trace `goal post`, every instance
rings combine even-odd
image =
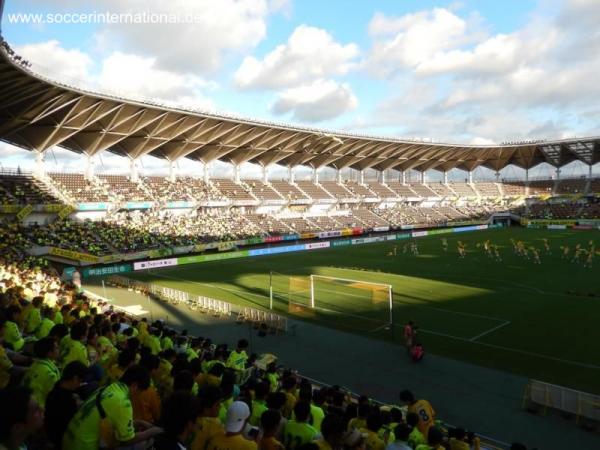
[[[365,299],[370,295],[372,304],[386,304],[388,311],[388,322],[378,328],[384,328],[388,326],[393,330],[393,289],[391,284],[380,283],[353,279],[312,274],[310,276],[310,306],[314,309],[316,304],[315,293],[315,284],[321,281],[337,285],[342,287],[340,295],[356,296],[355,290],[366,292]]]
[[[285,274],[271,271],[269,278],[269,307],[304,317],[312,317],[327,321],[339,321],[352,328],[366,331],[393,330],[394,323],[393,310],[393,289],[391,284],[316,274],[297,275]]]

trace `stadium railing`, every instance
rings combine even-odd
[[[544,382],[538,380],[530,379],[525,389],[523,400],[523,409],[527,408],[530,404],[536,404],[543,407],[543,414],[545,414],[549,408],[575,415],[577,425],[583,418],[600,424],[600,396]]]
[[[476,433],[476,434],[480,439],[480,450],[509,450],[510,444]],[[374,399],[368,399],[374,404],[384,409],[399,408],[405,417],[407,413],[407,406],[401,406],[393,405]],[[309,381],[315,388],[331,387],[331,385],[315,379],[299,374],[303,378]],[[359,396],[358,394],[345,387],[341,386],[341,389],[345,391],[352,400],[354,402],[358,402]],[[452,428],[456,428],[455,426],[440,420],[436,420],[436,425],[445,429]]]
[[[200,311],[207,314],[224,317],[230,316],[234,313],[237,313],[237,323],[248,322],[254,323],[258,327],[264,324],[268,330],[274,333],[286,333],[288,328],[287,322],[287,318],[261,310],[246,307],[238,309],[230,303],[220,300],[203,296],[194,296],[186,292],[166,287],[131,279],[116,275],[106,278],[107,283],[115,286],[137,291],[148,295],[151,294],[157,298],[175,305],[181,304],[185,304],[193,311]]]

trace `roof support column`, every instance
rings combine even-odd
[[[313,167],[313,182],[316,184],[318,184],[319,180],[318,169],[316,166],[314,169]]]
[[[86,154],[86,165],[85,174],[84,174],[86,179],[92,179],[94,176],[94,167],[95,163],[94,156],[92,155]]]
[[[426,181],[426,175],[425,171],[421,171],[420,176],[421,185],[422,183],[423,185]]]
[[[233,170],[234,168],[233,174],[234,178],[234,182],[239,184],[240,182],[240,175],[241,169],[239,164],[233,164]]]
[[[525,182],[527,186],[529,183],[529,169],[527,169],[529,168],[525,169]]]
[[[336,180],[338,184],[341,184],[342,182],[342,173],[341,169],[336,169]],[[591,173],[591,167],[590,169],[590,175]]]
[[[588,179],[592,179],[592,176],[593,164],[590,164],[588,167]]]
[[[365,181],[364,170],[360,170],[359,175],[359,182],[361,185],[364,184]]]
[[[448,183],[448,173],[449,172],[445,171],[443,173],[443,183],[446,184]]]
[[[209,184],[210,180],[209,169],[210,169],[208,161],[203,164],[203,178],[205,183],[208,184]]]
[[[556,175],[556,180],[558,181],[560,178],[560,172],[561,174],[560,168],[557,167],[555,171]]]
[[[294,183],[295,181],[294,166],[288,166],[288,180],[290,183]]]
[[[470,170],[468,173],[468,183],[471,184],[473,183],[473,171]]]
[[[268,182],[268,165],[264,165],[261,167],[262,173],[262,180],[264,184],[267,184]]]
[[[386,175],[385,170],[382,170],[380,173],[381,183],[384,184],[386,183]]]
[[[406,172],[404,171],[400,171],[400,180],[402,184],[402,185],[406,185]]]
[[[171,182],[175,182],[176,180],[176,162],[174,161],[169,161],[169,179]]]
[[[132,158],[129,165],[130,167],[130,181],[134,182],[138,182],[139,180],[139,173],[138,169],[137,158]]]
[[[496,171],[495,173],[495,177],[497,184],[500,180],[500,171]]]
[[[35,160],[35,174],[41,177],[45,177],[44,153],[40,151],[36,151]]]

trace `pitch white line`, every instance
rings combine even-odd
[[[504,322],[504,323],[490,329],[470,339],[471,342],[473,342],[482,337],[505,326],[510,324],[511,322],[509,321]]]
[[[452,339],[473,344],[502,350],[534,357],[553,361],[580,367],[588,368],[596,370],[600,370],[600,366],[591,364],[558,358],[524,350],[507,347],[476,341],[472,341],[469,339],[423,329],[419,329],[424,333],[438,335]],[[231,292],[265,298],[269,298],[267,296],[239,290],[225,288],[205,283],[197,282],[171,276],[153,274],[160,277],[183,281],[194,284],[203,285]]]

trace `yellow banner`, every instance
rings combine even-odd
[[[220,242],[217,244],[217,248],[219,252],[224,251],[232,250],[232,249],[236,248],[236,242],[234,241],[230,241],[228,242]]]
[[[202,244],[196,244],[198,245],[194,245],[194,252],[204,252],[206,249],[206,245]]]
[[[61,219],[65,219],[67,217],[73,212],[76,210],[72,207],[73,206],[68,205],[58,211],[58,215]]]
[[[0,206],[0,211],[7,214],[16,213],[21,209],[19,205],[4,204]]]
[[[32,212],[34,208],[30,205],[28,205],[23,208],[16,214],[16,218],[19,220],[22,220]]]
[[[341,235],[344,236],[352,236],[353,234],[353,230],[350,228],[346,228],[341,230]]]
[[[68,259],[77,261],[95,263],[99,261],[99,258],[96,256],[84,253],[82,253],[70,250],[63,249],[52,247],[50,247],[49,254],[52,255],[63,257]]]
[[[301,233],[300,235],[301,239],[309,239],[317,237],[317,234],[315,233]]]

